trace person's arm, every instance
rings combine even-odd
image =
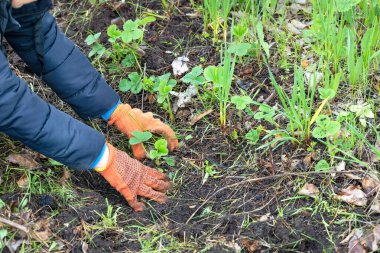
[[[35,150],[72,168],[82,170],[89,169],[101,151],[105,143],[105,137],[95,130],[60,111],[53,106],[44,101],[29,89],[26,83],[15,75],[11,69],[4,54],[0,52],[0,130],[9,136],[22,142],[26,145]]]
[[[80,170],[90,169],[98,157],[105,144],[105,138],[100,133],[57,109],[44,101],[30,90],[23,80],[14,75],[8,64],[5,56],[0,52],[0,131],[22,142],[33,149],[70,167]],[[119,150],[108,144],[109,158],[104,169],[96,169],[111,185],[123,195],[132,208],[136,211],[144,211],[145,205],[137,199],[137,195],[153,199],[164,204],[167,200],[165,192],[171,188],[170,179],[164,174],[146,166]]]
[[[85,55],[75,46],[73,42],[66,37],[58,27],[54,17],[50,13],[46,11],[46,6],[49,6],[48,0],[44,0],[45,6],[42,1],[35,3],[27,4],[20,8],[11,10],[13,17],[20,24],[20,28],[5,33],[5,37],[12,47],[18,54],[36,74],[41,75],[43,80],[53,89],[62,100],[66,102],[84,119],[97,118],[109,111],[109,109],[116,105],[120,99],[117,93],[109,86],[101,75],[92,65]]]

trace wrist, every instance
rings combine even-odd
[[[111,117],[117,110],[121,104],[122,104],[120,100],[117,103],[104,114],[101,116],[103,120],[108,121]]]
[[[107,167],[109,159],[109,149],[106,144],[105,144],[102,149],[98,156],[91,166],[91,169],[93,169],[98,172],[104,171]]]

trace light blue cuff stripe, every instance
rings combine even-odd
[[[106,121],[108,121],[111,116],[118,106],[118,105],[122,104],[121,103],[120,99],[113,107],[104,114],[101,117]]]
[[[106,150],[106,146],[107,148],[106,144],[105,144],[102,149],[99,155],[93,163],[91,164],[90,169],[94,169],[95,167],[99,162],[103,156]]]

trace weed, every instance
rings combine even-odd
[[[204,175],[202,180],[202,184],[206,183],[210,176],[211,177],[217,177],[215,176],[221,172],[216,171],[215,168],[216,166],[212,164],[208,164],[210,163],[207,161],[205,161],[204,166]]]
[[[101,225],[100,225],[103,229],[116,228],[118,227],[117,223],[118,217],[120,213],[121,207],[116,208],[116,210],[114,210],[114,208],[109,202],[106,198],[107,210],[106,214],[100,213],[96,211],[95,212],[100,216],[101,220]]]

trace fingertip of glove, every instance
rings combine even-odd
[[[133,207],[131,204],[131,206],[135,212],[141,212],[147,209],[146,208],[146,207],[144,203],[140,202],[135,202],[137,203],[133,204]]]
[[[174,151],[179,149],[179,143],[177,139],[170,139],[169,143],[168,141],[169,145],[169,149],[170,151]]]

